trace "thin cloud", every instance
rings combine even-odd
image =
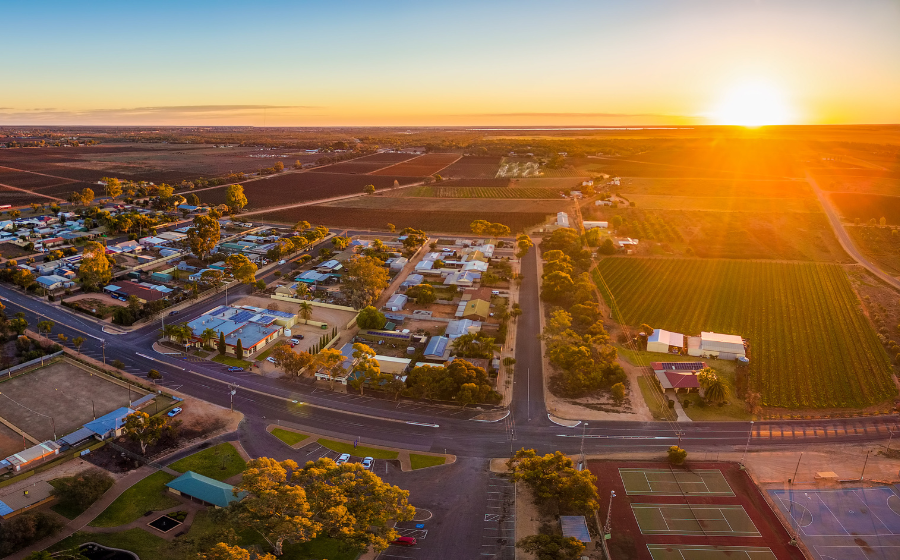
[[[175,106],[156,106],[118,109],[96,109],[85,112],[90,113],[123,113],[127,114],[134,113],[176,113],[180,114],[189,113],[234,112],[273,109],[320,109],[323,107],[313,106],[291,105],[258,105],[248,104],[246,105],[197,105]]]
[[[580,113],[558,112],[518,112],[514,113],[482,113],[459,115],[454,116],[471,117],[487,117],[538,118],[629,118],[642,117],[665,118],[694,118],[680,115],[669,115],[649,113]]]

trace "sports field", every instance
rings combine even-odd
[[[846,488],[834,490],[801,489],[768,490],[776,504],[800,535],[800,537],[818,560],[894,560],[900,557],[900,496],[895,488],[890,486]]]
[[[888,357],[841,267],[833,264],[744,261],[720,259],[659,259],[614,257],[603,259],[598,265],[595,278],[602,294],[621,314],[625,323],[634,326],[646,323],[652,327],[692,335],[705,331],[739,335],[750,341],[750,388],[761,393],[763,405],[790,408],[861,407],[884,402],[897,394]]]
[[[756,537],[761,536],[746,511],[739,505],[648,504],[632,504],[631,507],[642,533],[646,535],[668,535],[745,536]]]
[[[131,389],[114,382],[105,376],[98,374],[66,360],[62,360],[0,383],[0,416],[36,439],[41,441],[53,439],[54,433],[59,438],[80,428],[83,424],[114,410],[129,405],[129,399],[136,400],[147,393]]]
[[[684,495],[699,496],[716,496],[733,497],[734,493],[720,470],[693,470],[689,471],[660,469],[620,468],[619,473],[623,484],[628,495],[665,496],[680,496]]]
[[[718,546],[706,545],[653,544],[648,544],[648,549],[653,560],[777,560],[777,556],[769,548],[761,547]]]

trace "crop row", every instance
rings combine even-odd
[[[485,198],[508,199],[560,199],[560,193],[559,189],[535,188],[498,187],[459,187],[423,186],[408,189],[404,196],[438,198]]]
[[[851,288],[843,270],[838,265],[819,263],[769,263],[723,260],[607,258],[599,263],[597,271],[605,280],[626,323],[632,325],[647,323],[653,327],[694,335],[707,331],[741,335],[750,341],[750,372],[752,389],[761,393],[764,405],[792,408],[861,407],[884,401],[896,395],[888,358]],[[598,282],[604,297],[610,302],[610,293]]]

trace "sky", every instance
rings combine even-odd
[[[16,2],[0,0],[4,19],[4,53],[0,59],[0,125],[501,126],[557,125],[826,124],[900,124],[900,0],[758,0],[514,1],[374,2],[164,1]]]

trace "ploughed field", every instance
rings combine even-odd
[[[243,183],[244,193],[248,200],[248,209],[257,209],[354,194],[362,194],[365,186],[371,184],[378,189],[392,187],[396,181],[401,185],[421,181],[419,177],[389,176],[364,176],[349,174],[305,172],[273,175],[265,179],[254,180]],[[203,190],[197,192],[201,202],[212,204],[225,204],[226,186],[218,188]]]
[[[900,196],[891,196],[871,194],[843,193],[830,193],[829,195],[842,215],[848,220],[859,220],[864,223],[874,218],[878,223],[883,216],[887,225],[900,225]]]
[[[560,190],[552,188],[482,187],[452,186],[421,186],[402,190],[395,196],[410,197],[443,198],[485,198],[508,199],[561,199]]]
[[[420,177],[434,174],[439,172],[449,165],[457,161],[461,156],[458,154],[446,154],[439,153],[435,154],[426,154],[409,160],[399,164],[371,172],[371,175],[394,175],[416,177]]]
[[[793,408],[863,407],[882,402],[897,395],[888,358],[840,266],[826,263],[774,263],[725,260],[613,258],[601,260],[595,273],[595,280],[606,301],[617,307],[627,325],[646,323],[653,327],[693,335],[706,331],[741,335],[750,342],[750,390],[760,392],[765,406]]]

